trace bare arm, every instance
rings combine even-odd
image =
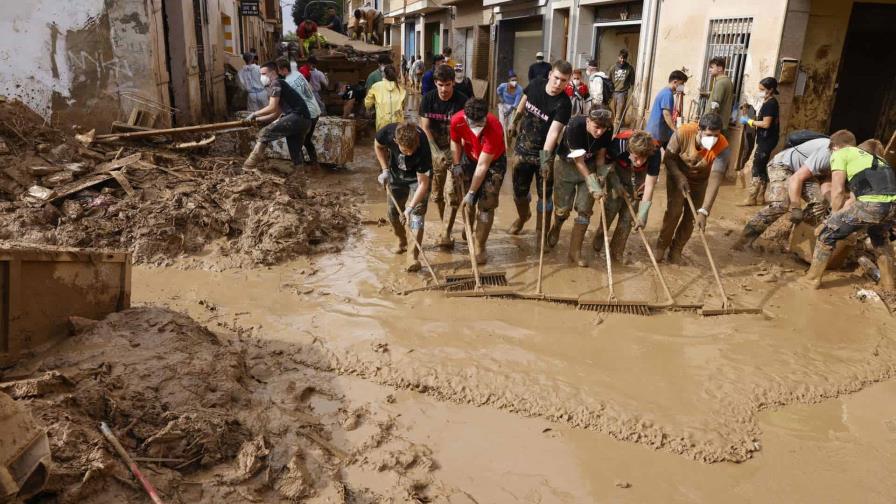
[[[565,125],[557,121],[553,121],[550,127],[543,149],[544,150],[553,152],[556,147],[561,134],[565,126]]]
[[[461,145],[457,142],[455,140],[451,140],[452,163],[456,165],[461,162]]]
[[[523,94],[516,111],[517,114],[523,114],[525,111],[525,105],[527,101],[527,95]],[[522,115],[519,116],[522,117]]]
[[[482,152],[479,157],[476,169],[475,170],[469,190],[471,192],[476,192],[481,186],[487,174],[487,172],[494,158],[492,154]]]
[[[375,140],[375,151],[376,157],[380,165],[382,171],[387,171],[389,164],[389,158],[390,154],[388,148]]]
[[[762,128],[766,129],[771,127],[774,117],[772,116],[766,116],[760,121],[754,120],[751,125],[757,128]]]
[[[846,173],[840,170],[832,170],[831,195],[831,205],[832,211],[838,211],[842,209],[846,200],[846,195],[845,190],[847,180]]]
[[[790,208],[797,208],[801,207],[800,200],[801,202],[802,188],[807,180],[813,177],[813,175],[807,166],[802,166],[788,179],[788,192],[790,203]]]
[[[430,120],[425,117],[421,117],[420,120],[420,124],[419,124],[421,128],[424,132],[430,144],[434,144],[435,142],[434,136],[430,130]]]
[[[702,206],[707,212],[711,212],[712,207],[717,196],[719,188],[720,187],[725,175],[723,172],[717,172],[713,171],[710,175],[706,192],[704,198]]]
[[[280,109],[279,104],[280,98],[271,96],[268,105],[254,113],[256,118],[273,114],[279,113]]]
[[[646,203],[652,201],[653,194],[658,178],[658,176],[647,175],[645,182],[643,195],[641,201]]]
[[[671,111],[667,109],[663,109],[662,112],[664,121],[665,121],[668,127],[674,131],[676,128],[676,126],[672,118]]]

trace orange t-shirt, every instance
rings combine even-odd
[[[722,134],[712,149],[705,149],[696,142],[699,131],[698,123],[686,123],[679,127],[673,135],[668,145],[667,150],[672,153],[678,155],[687,166],[686,177],[693,179],[701,179],[708,178],[717,161],[727,160],[728,141]],[[716,171],[725,171],[719,167],[716,167]]]

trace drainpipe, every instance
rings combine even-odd
[[[568,56],[568,60],[572,63],[574,68],[578,68],[578,42],[579,20],[580,0],[573,0],[572,8],[570,9],[569,22],[569,42],[566,49]]]
[[[655,54],[657,42],[661,3],[660,0],[647,0],[648,15],[645,21],[647,21],[648,33],[645,34],[645,40],[649,40],[649,45],[645,54],[649,54],[649,58],[639,58],[639,66],[641,67],[642,83],[639,100],[641,116],[648,106],[654,71],[655,61]]]

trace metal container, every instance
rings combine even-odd
[[[23,354],[47,342],[66,336],[69,332],[69,316],[77,316],[92,319],[101,319],[110,313],[130,308],[131,260],[129,253],[57,248],[0,248],[0,355],[0,365],[13,363]]]

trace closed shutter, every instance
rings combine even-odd
[[[475,47],[473,57],[474,62],[473,69],[473,77],[482,80],[488,80],[490,58],[490,26],[478,26],[475,43]]]

